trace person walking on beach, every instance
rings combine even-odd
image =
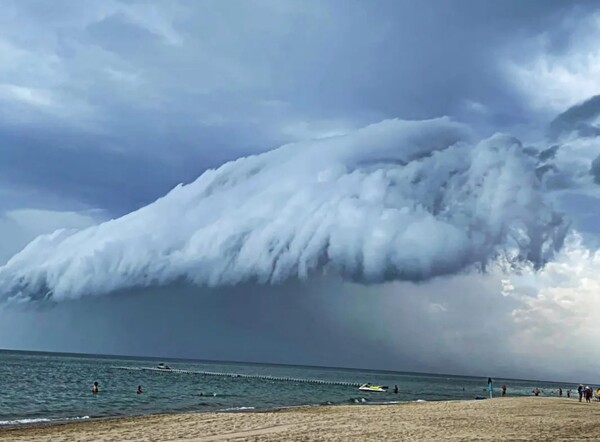
[[[142,389],[141,385],[138,385],[137,390],[137,394],[139,394],[137,395],[142,394]]]
[[[492,398],[493,396],[493,383],[491,378],[488,378],[487,386],[488,388],[489,393],[489,397]]]
[[[567,392],[567,398],[570,398],[571,396],[571,394],[572,390],[570,389],[568,389]]]
[[[94,383],[91,390],[93,394],[97,394],[99,392],[98,383],[99,382],[94,382]]]
[[[506,384],[502,384],[502,397],[505,397],[506,395],[506,391],[507,387]]]
[[[583,395],[584,389],[583,385],[581,383],[578,387],[579,401],[580,402],[582,402]]]
[[[563,393],[563,391],[561,387],[559,387],[559,397],[562,397]]]

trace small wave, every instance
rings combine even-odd
[[[197,406],[205,407],[206,405],[206,407],[213,406],[214,408],[215,404],[213,403],[204,402],[200,402],[196,404],[198,405]]]
[[[56,422],[60,422],[89,419],[91,416],[81,416],[83,417],[63,418],[27,418],[11,420],[0,420],[0,426],[5,425],[17,425],[32,424],[41,423]]]
[[[368,401],[364,398],[351,398],[349,401],[352,403],[365,403]]]
[[[419,400],[413,401],[419,403],[426,402],[428,401],[421,399],[417,399]]]
[[[389,405],[405,403],[405,401],[380,401],[376,402],[370,402],[369,405]]]
[[[206,393],[202,392],[203,394],[203,396],[225,398],[232,398],[241,397],[244,396],[240,394],[220,393]]]
[[[249,410],[253,410],[256,408],[254,407],[246,407],[242,406],[240,407],[235,407],[227,408],[219,410],[220,411],[240,411]]]

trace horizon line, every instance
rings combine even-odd
[[[216,363],[266,365],[288,367],[319,368],[322,369],[338,369],[354,371],[373,371],[385,373],[406,374],[436,376],[449,376],[465,378],[479,378],[485,379],[491,376],[462,375],[458,374],[395,370],[355,367],[301,364],[251,361],[230,360],[208,359],[185,357],[138,355],[112,354],[106,353],[92,353],[68,351],[36,350],[28,350],[9,348],[0,348],[0,353],[12,352],[19,353],[57,355],[74,356],[110,358],[147,359],[153,359],[169,361],[203,362]],[[536,379],[531,379],[504,377],[497,377],[497,379],[517,381],[526,381],[561,384],[575,384],[575,382],[560,381]],[[591,385],[588,383],[582,383],[586,385]]]

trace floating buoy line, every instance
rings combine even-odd
[[[162,369],[147,367],[110,367],[114,369],[138,371],[147,371],[163,373],[169,373],[190,374],[208,376],[255,379],[263,380],[287,382],[306,383],[329,385],[335,385],[353,387],[358,387],[362,384],[350,382],[313,379],[308,379],[288,377],[280,377],[276,376],[221,372],[201,371],[174,369]]]

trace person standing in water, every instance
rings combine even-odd
[[[502,397],[505,397],[506,395],[506,391],[507,387],[506,384],[502,384]]]
[[[397,385],[395,385],[394,388],[394,393],[397,394],[398,394],[398,392],[399,390]]]
[[[141,385],[138,385],[137,390],[137,394],[139,394],[137,395],[142,394],[142,389]]]
[[[488,388],[489,393],[489,397],[492,398],[493,396],[493,383],[491,378],[488,378],[487,388]]]
[[[91,390],[93,394],[97,394],[99,392],[98,383],[99,382],[94,382],[94,383]]]

